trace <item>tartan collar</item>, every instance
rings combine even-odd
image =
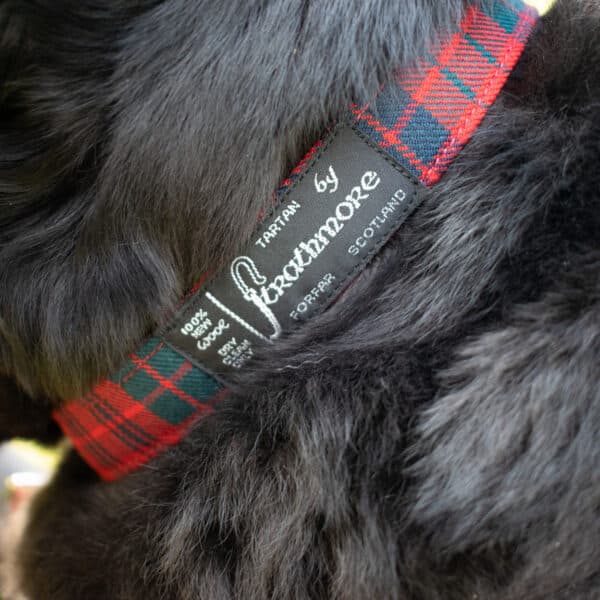
[[[428,188],[436,183],[469,139],[498,95],[521,55],[538,16],[538,11],[521,0],[489,0],[467,10],[458,32],[446,38],[422,60],[419,68],[403,73],[395,84],[383,90],[372,107],[352,107],[348,122]],[[54,412],[54,417],[79,453],[104,481],[115,480],[141,467],[165,449],[181,440],[198,420],[211,414],[227,393],[225,385],[156,335],[146,340],[127,360],[118,371],[99,383],[83,397],[65,404]],[[284,181],[277,193],[277,199],[284,199],[286,190],[305,173],[322,143],[318,142]],[[540,0],[546,8],[551,3]]]

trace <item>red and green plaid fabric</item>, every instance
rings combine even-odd
[[[377,98],[373,111],[366,107],[352,110],[359,128],[369,136],[426,185],[430,186],[436,183],[469,139],[498,95],[521,55],[537,17],[536,11],[519,0],[499,0],[483,3],[481,8],[471,8],[466,14],[459,31],[446,40],[428,56],[424,57],[418,69],[401,74],[398,85],[387,89]]]
[[[427,186],[435,184],[471,136],[496,98],[522,53],[537,18],[537,12],[520,0],[490,0],[468,10],[459,31],[446,39],[426,57],[416,69],[402,74],[397,84],[383,90],[372,107],[356,107],[352,109],[351,121]],[[155,337],[151,337],[133,354],[118,372],[98,384],[82,398],[68,403],[55,412],[55,418],[80,454],[104,480],[114,480],[144,465],[165,448],[180,441],[199,419],[211,413],[227,392],[221,384]],[[319,141],[283,183],[279,192],[284,191],[302,172],[319,146]]]

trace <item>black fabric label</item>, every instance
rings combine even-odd
[[[194,294],[186,303],[163,336],[165,342],[203,369],[226,381],[228,373],[240,369],[253,355],[258,345],[271,343],[280,336],[326,308],[374,255],[417,205],[420,198],[420,184],[382,150],[349,125],[339,125],[325,140],[318,153],[271,213],[260,225],[242,254],[238,256],[206,286]]]

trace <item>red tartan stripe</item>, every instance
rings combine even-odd
[[[509,34],[489,16],[475,6],[469,9],[459,31],[448,38],[433,55],[432,64],[422,63],[420,67],[404,74],[398,81],[398,86],[409,94],[411,102],[401,109],[393,126],[385,125],[366,107],[352,109],[357,122],[363,122],[380,136],[379,145],[402,156],[404,162],[424,184],[430,186],[436,183],[479,125],[489,107],[495,100],[522,53],[536,19],[534,10],[521,4],[516,28]],[[438,149],[433,159],[425,162],[418,156],[418,148],[426,131],[406,132],[419,109],[426,109],[448,133],[448,138]],[[482,50],[477,49],[468,39],[474,40]],[[505,5],[512,10],[517,10],[513,3]]]
[[[118,461],[118,457],[109,450],[96,441],[90,439],[86,444],[82,441],[86,433],[78,419],[76,414],[66,407],[64,407],[54,413],[54,418],[65,434],[71,440],[75,437],[80,437],[81,441],[73,444],[83,458],[96,470],[107,468]]]
[[[81,438],[77,436],[70,436],[73,442],[84,442],[93,439],[97,439],[120,424],[134,421],[139,423],[141,414],[148,412],[146,406],[163,393],[164,389],[158,386],[140,402],[127,393],[122,386],[109,380],[105,380],[95,387],[93,391],[87,396],[88,402],[70,403],[65,407],[65,411],[77,417],[77,421],[81,424],[85,433]],[[102,400],[119,407],[118,413],[110,422],[101,422],[91,409],[94,405],[96,399]],[[162,424],[162,419],[153,413],[143,420],[145,424],[144,430],[148,432]],[[188,363],[187,368],[182,375],[192,366]],[[202,410],[209,411],[208,407],[204,406]]]
[[[138,365],[147,373],[165,390],[170,391],[195,407],[199,412],[210,412],[207,406],[177,387],[174,381],[162,376],[145,362],[135,358],[132,358],[133,362]],[[194,368],[190,362],[185,361],[180,369],[181,375],[177,379],[181,377],[186,373]]]
[[[226,392],[222,389],[212,398],[200,401],[181,390],[176,384],[195,367],[188,361],[182,361],[178,369],[168,377],[161,375],[147,362],[162,351],[171,350],[159,343],[141,358],[133,354],[129,356],[133,368],[119,378],[119,382],[106,380],[97,385],[92,392],[79,401],[69,403],[55,413],[55,418],[64,431],[69,435],[74,446],[103,479],[113,480],[141,466],[168,444],[178,442],[198,419],[213,411],[215,403],[221,399]],[[176,425],[170,424],[147,407],[166,392],[170,392],[194,407],[193,414]],[[151,392],[142,398],[133,398],[122,385],[142,370],[155,384]]]
[[[196,412],[176,427],[174,426],[164,427],[161,432],[160,440],[160,444],[142,447],[138,450],[122,455],[118,463],[114,464],[112,468],[103,470],[97,470],[102,479],[109,481],[115,480],[123,476],[136,470],[140,467],[146,464],[159,453],[166,448],[179,442],[185,437],[196,422],[206,415],[206,412],[202,413]],[[222,401],[229,393],[228,389],[222,388],[211,400],[211,408],[210,412],[214,411],[214,406]]]
[[[479,84],[475,100],[461,118],[451,130],[451,136],[447,143],[441,147],[434,161],[422,174],[422,180],[426,185],[431,186],[437,182],[446,170],[449,165],[468,141],[483,119],[488,109],[496,99],[523,52],[528,37],[534,22],[530,19],[520,19],[515,32],[510,36],[503,36],[494,29],[494,47],[498,49],[502,46],[502,51],[498,58],[498,63]],[[474,9],[476,14],[473,20],[466,29],[465,33],[471,33],[474,38],[480,24],[480,19],[487,23],[491,20],[478,10]],[[469,70],[462,66],[456,71],[464,82],[464,74]],[[480,65],[483,69],[483,62],[488,60],[481,56]]]
[[[86,430],[85,425],[88,408],[82,403],[68,403],[69,410],[60,410],[55,417],[60,426],[69,431],[72,444],[98,474],[105,480],[115,480],[145,464],[164,448],[180,441],[187,433],[192,425],[208,413],[214,411],[214,405],[221,401],[230,391],[222,388],[201,411],[196,411],[181,423],[175,426],[165,421],[150,411],[142,404],[130,397],[124,404],[130,404],[130,408],[121,411],[111,424],[96,423],[94,429]],[[133,445],[124,442],[116,432],[119,425],[134,422],[140,427],[156,436],[156,443]],[[127,394],[116,383],[103,381],[100,397],[118,407]],[[74,431],[79,431],[81,435],[73,435]]]
[[[147,463],[163,449],[180,441],[187,433],[190,427],[200,419],[202,415],[192,414],[189,418],[176,427],[166,424],[160,429],[160,443],[143,445],[133,448],[126,444],[116,435],[115,431],[109,431],[100,440],[102,447],[110,447],[119,458],[109,463],[97,461],[94,454],[90,453],[89,448],[86,444],[73,444],[96,472],[100,475],[103,480],[110,481],[115,480],[137,469]]]

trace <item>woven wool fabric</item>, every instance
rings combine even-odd
[[[520,0],[492,0],[468,11],[458,32],[441,42],[414,70],[402,74],[396,85],[383,90],[372,107],[353,107],[350,121],[427,186],[435,184],[471,136],[496,98],[522,53],[537,18],[537,12]],[[146,341],[117,373],[97,385],[84,397],[66,404],[55,412],[55,418],[80,454],[104,480],[115,480],[145,464],[163,449],[180,441],[196,421],[212,412],[228,391],[210,375],[202,371],[154,336]],[[311,161],[322,143],[318,141],[282,184],[275,197],[278,201]]]
[[[397,86],[386,88],[378,98],[372,110],[356,108],[352,112],[360,129],[369,136],[426,185],[430,186],[436,183],[471,136],[498,95],[522,53],[536,19],[536,11],[521,2],[507,0],[484,4],[481,10],[473,8],[467,13],[458,32],[423,59],[418,68],[401,75]]]

